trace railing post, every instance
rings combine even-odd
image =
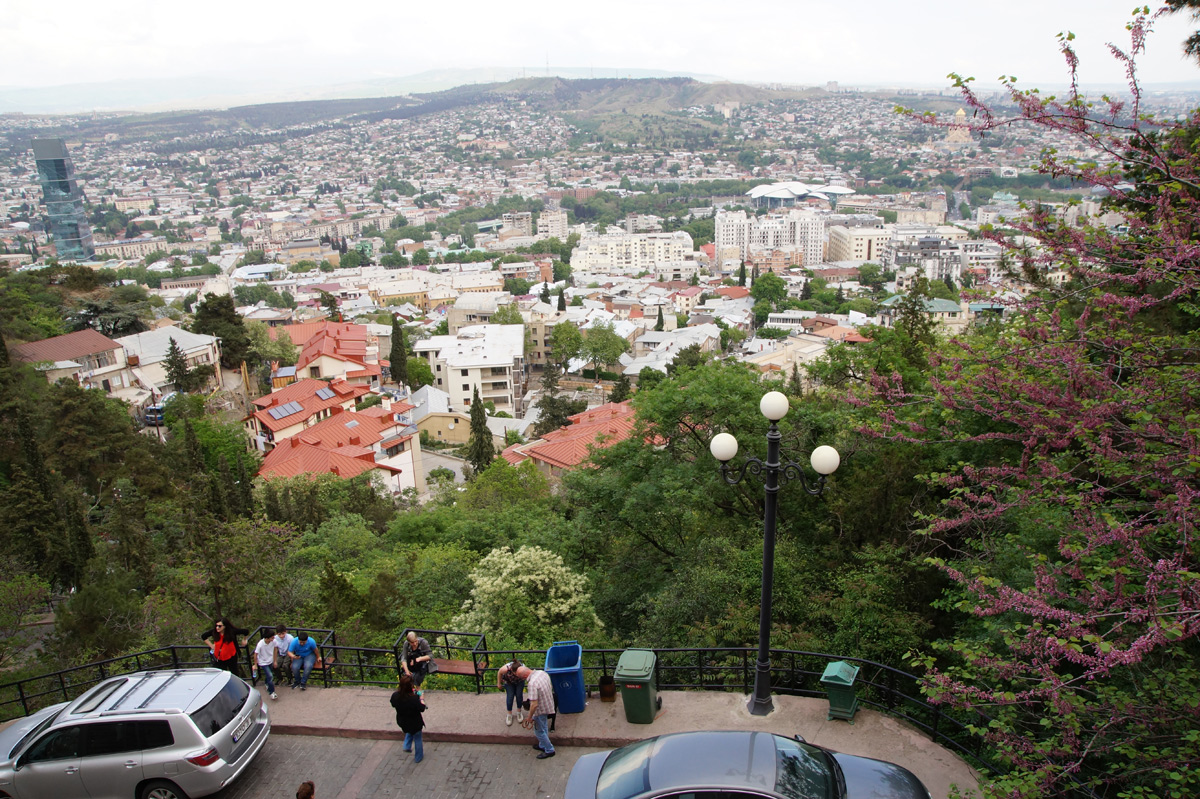
[[[177,647],[175,645],[171,645],[170,649],[171,651],[172,664],[174,669],[179,669],[179,660]]]
[[[25,717],[29,715],[29,710],[22,682],[17,682],[17,689]]]
[[[68,693],[64,675],[63,672],[59,672],[58,676],[59,678],[61,688],[64,701],[69,701]]]
[[[356,649],[356,653],[360,674],[360,683],[365,683],[365,674],[363,666],[363,658],[361,649]],[[328,668],[325,670],[328,671]]]

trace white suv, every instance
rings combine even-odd
[[[71,702],[54,705],[22,719],[0,733],[0,796],[15,799],[184,799],[207,796],[230,784],[251,762],[267,740],[271,726],[261,695],[246,682],[226,671],[211,668],[143,672],[106,679]]]

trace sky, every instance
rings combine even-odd
[[[57,0],[53,3],[12,2],[0,18],[0,87],[36,87],[112,81],[238,75],[257,84],[323,84],[400,77],[442,68],[525,67],[531,76],[556,67],[590,68],[605,78],[632,69],[652,69],[719,77],[730,81],[820,85],[835,80],[844,85],[915,85],[945,88],[949,71],[975,76],[983,85],[1006,73],[1028,86],[1062,84],[1066,74],[1054,35],[1067,29],[1075,33],[1083,82],[1091,85],[1122,83],[1122,74],[1104,48],[1108,41],[1127,49],[1131,0],[1007,0],[1001,3],[942,2],[766,0],[738,4],[723,0],[606,0],[594,3],[535,0],[507,3],[460,0],[454,3],[347,0],[333,4],[320,0],[216,0],[115,5],[86,0]],[[1147,84],[1174,82],[1200,83],[1200,69],[1181,55],[1181,43],[1196,26],[1185,14],[1158,19],[1140,72]]]

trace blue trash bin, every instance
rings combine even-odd
[[[557,713],[582,713],[585,708],[585,689],[582,662],[582,646],[575,641],[557,641],[547,650],[545,670],[549,676],[557,698]]]

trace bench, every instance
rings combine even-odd
[[[472,660],[462,660],[434,658],[431,660],[437,665],[437,674],[443,674],[472,677],[476,680],[478,694],[482,692],[482,676],[487,666],[486,660],[481,660],[477,666]]]

